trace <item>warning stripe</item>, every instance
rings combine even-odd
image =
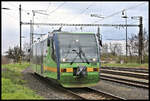
[[[50,71],[53,72],[57,72],[57,68],[56,67],[52,67],[44,66],[44,70]],[[63,68],[61,69],[66,69],[66,72],[73,72],[73,68]],[[89,68],[91,67],[87,68],[87,72],[93,72],[94,70],[94,68]],[[99,68],[97,68],[98,70],[99,72]]]
[[[73,72],[73,68],[66,68],[66,72]]]
[[[50,71],[53,72],[57,72],[57,68],[55,67],[50,67],[44,66],[44,70]]]
[[[87,68],[87,72],[93,72],[93,68]]]

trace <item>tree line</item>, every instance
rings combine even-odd
[[[124,57],[125,60],[126,57],[126,60],[125,61],[129,60],[128,61],[128,62],[131,61],[131,63],[134,59],[134,62],[138,62],[139,59],[138,58],[139,42],[139,38],[138,34],[132,34],[131,37],[128,38],[127,44],[127,51],[128,49],[127,58],[126,56],[125,58],[125,54],[123,54],[123,50],[124,52],[126,49],[124,51],[123,48],[123,47],[121,43],[104,43],[101,49],[101,57],[104,58],[102,57],[108,58],[112,56],[113,57],[119,57],[120,60],[120,57]],[[145,29],[144,27],[143,36],[143,52],[144,62],[148,62],[149,48],[149,35]],[[136,60],[138,61],[135,61]]]

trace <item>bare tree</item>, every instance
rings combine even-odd
[[[23,49],[25,53],[25,55],[23,59],[27,61],[30,61],[30,51],[29,53],[30,48],[30,44],[28,43],[24,43],[23,45]]]
[[[149,49],[148,51],[149,45],[149,35],[144,27],[143,36],[144,36],[143,39],[143,46],[144,44],[143,48],[144,46],[143,53],[144,57],[145,55],[148,56],[149,54]]]
[[[109,50],[110,48],[110,53],[114,56],[122,55],[122,48],[121,44],[117,43],[111,44],[110,42]]]
[[[138,48],[139,46],[138,37],[139,36],[135,35],[132,34],[131,38],[128,38],[129,42],[128,40],[128,48],[130,56],[138,55]]]
[[[20,53],[20,47],[16,46],[15,47],[11,49],[10,47],[8,50],[7,52],[6,50],[6,55],[7,53],[6,57],[7,57],[14,60],[14,62],[19,62],[20,56],[24,57],[22,56],[24,56],[24,51],[21,51]]]
[[[108,44],[106,43],[104,44],[103,45],[101,51],[102,54],[108,54]]]
[[[138,37],[140,36],[133,34],[132,34],[131,38],[128,38],[129,42],[128,40],[128,47],[130,56],[137,55],[138,55],[139,42],[139,38]],[[149,36],[146,31],[144,27],[143,36],[143,53],[144,55],[148,55],[148,51],[149,41]]]
[[[129,38],[127,39],[129,40],[128,43],[128,48],[131,59],[132,59],[133,56],[138,56],[139,44],[139,38],[138,34],[131,34],[133,35]],[[143,55],[144,57],[149,55],[149,50],[148,52],[149,44],[149,35],[144,27],[143,36]]]

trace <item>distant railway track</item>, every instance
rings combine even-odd
[[[69,93],[69,96],[73,96],[71,97],[82,100],[91,100],[89,99],[97,100],[101,100],[105,99],[109,100],[114,99],[121,100],[125,100],[124,98],[116,96],[115,95],[100,91],[95,90],[92,88],[86,88],[88,87],[84,88],[65,88],[61,86],[53,81],[53,84],[50,79],[46,78],[43,77],[37,74],[35,74],[34,77],[35,77],[41,81],[41,82],[46,83],[50,86],[54,86],[54,88],[56,88],[60,90],[63,90],[65,94],[66,93]]]
[[[149,77],[148,70],[144,69],[136,68],[126,68],[122,67],[124,68],[118,67],[101,67],[100,79],[101,78],[103,80],[112,81],[110,82],[115,82],[128,85],[137,87],[144,88],[148,89],[149,87],[149,80],[148,82]]]
[[[103,67],[102,65],[101,69],[105,69],[114,70],[125,71],[134,72],[145,73],[149,73],[149,70],[148,69],[140,68],[136,68],[122,67],[109,67],[107,66]]]

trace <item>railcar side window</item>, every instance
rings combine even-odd
[[[53,43],[54,40],[52,38],[52,58],[55,62],[56,60],[56,52],[54,42]]]
[[[48,37],[47,41],[47,45],[49,48],[50,44],[50,39]]]

